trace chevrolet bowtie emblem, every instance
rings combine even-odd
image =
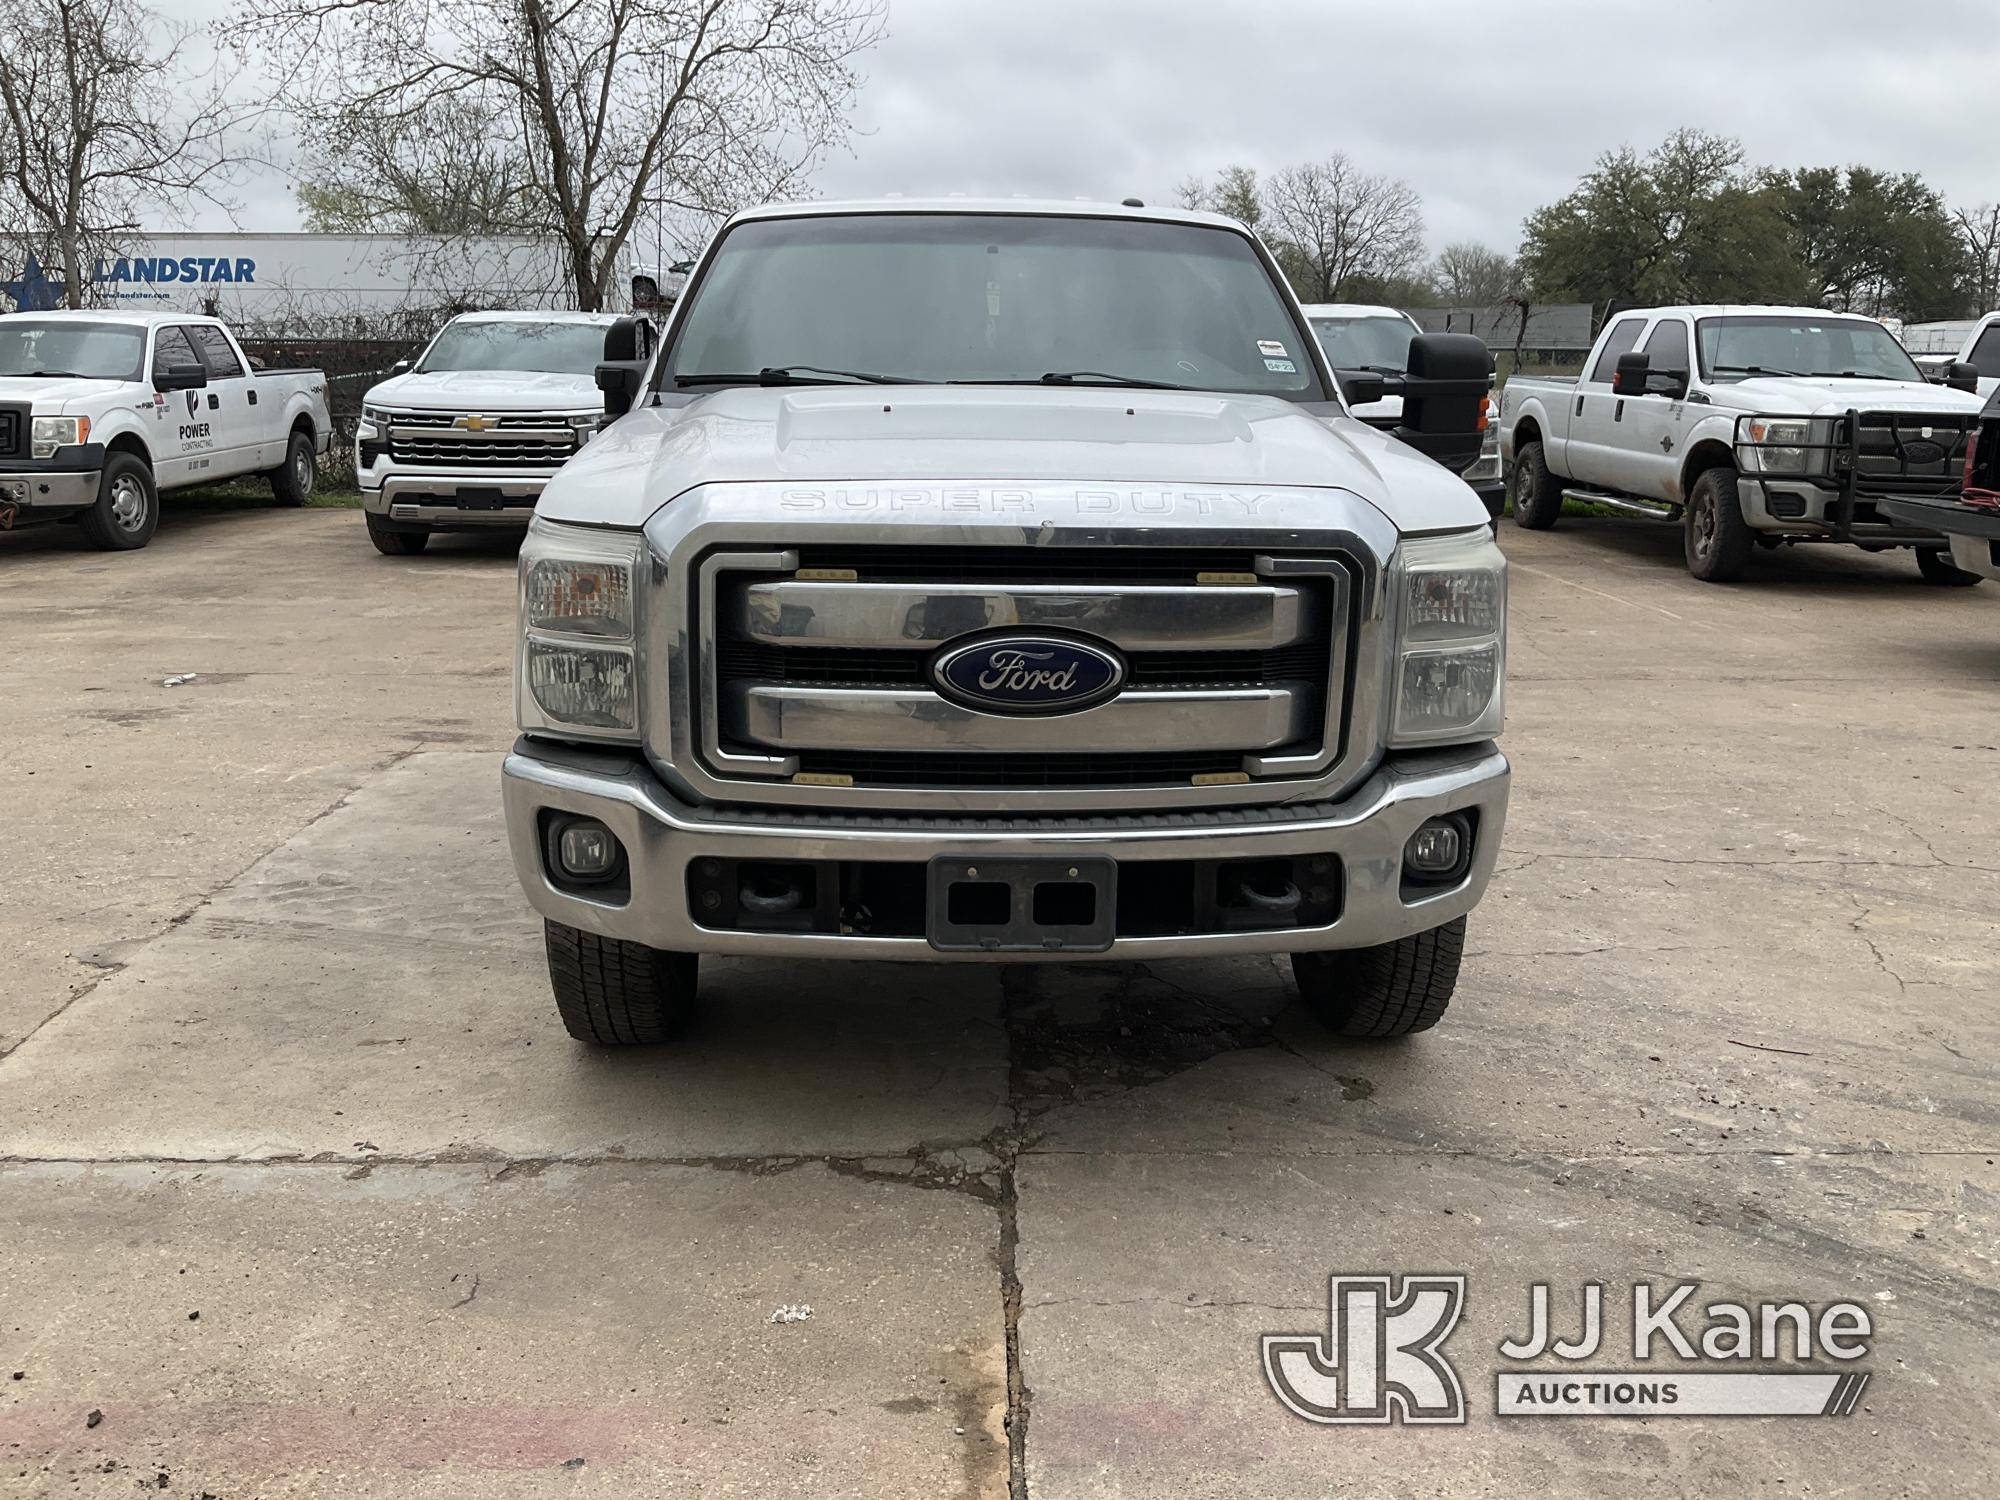
[[[453,425],[459,429],[476,432],[481,432],[487,429],[492,423],[491,419],[481,415],[466,415],[456,418]]]

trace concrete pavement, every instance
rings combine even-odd
[[[1503,876],[1474,923],[1459,997],[1440,1030],[1402,1045],[1352,1046],[1316,1029],[1276,963],[930,969],[710,962],[694,1034],[663,1054],[591,1055],[562,1036],[499,835],[497,754],[510,737],[511,555],[488,541],[381,560],[351,512],[174,514],[147,552],[104,558],[51,533],[0,539],[0,612],[15,769],[0,955],[0,1482],[30,1494],[309,1495],[1006,1495],[1603,1494],[1634,1482],[1683,1493],[1978,1495],[1999,1456],[1991,1394],[2000,1365],[2000,1024],[1997,1020],[2000,595],[1924,588],[1907,557],[1792,551],[1729,590],[1688,580],[1673,532],[1601,520],[1501,538],[1515,565],[1508,749],[1518,765]],[[1868,1399],[1845,1420],[1498,1420],[1492,1413],[1497,1341],[1522,1329],[1527,1284],[1643,1279],[1753,1297],[1860,1300],[1878,1313]],[[1472,1404],[1464,1429],[1315,1428],[1283,1412],[1261,1380],[1258,1335],[1324,1329],[1329,1273],[1463,1271],[1473,1291],[1452,1347]]]

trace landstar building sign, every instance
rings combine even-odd
[[[84,304],[120,308],[220,315],[248,332],[263,327],[338,332],[365,329],[384,316],[436,317],[465,308],[566,308],[574,305],[561,248],[553,239],[529,236],[468,238],[354,234],[216,232],[152,235],[102,247],[88,259]],[[23,262],[0,261],[0,306],[35,312],[68,304],[66,275],[44,257],[28,256]],[[621,269],[610,284],[623,289],[629,279]]]
[[[252,256],[209,255],[141,256],[98,259],[92,279],[101,284],[225,283],[252,284],[256,278],[256,261]]]

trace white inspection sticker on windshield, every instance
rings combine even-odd
[[[1288,351],[1285,345],[1281,342],[1273,340],[1259,340],[1257,346],[1260,354],[1266,357],[1273,357],[1282,358],[1287,357]]]

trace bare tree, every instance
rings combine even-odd
[[[1972,311],[1979,316],[2000,307],[2000,205],[1986,204],[1973,209],[1958,209],[1953,216],[1967,252],[1967,290],[1974,304]]]
[[[1507,303],[1515,294],[1520,278],[1513,258],[1482,244],[1462,241],[1445,246],[1432,263],[1429,276],[1449,304],[1462,307],[1486,307]]]
[[[314,167],[296,188],[308,230],[329,233],[378,231],[417,236],[469,236],[519,234],[533,227],[535,208],[524,163],[508,138],[508,119],[482,100],[448,96],[434,100],[409,122],[358,118],[343,132],[313,131],[305,142]]]
[[[1361,172],[1344,154],[1337,153],[1321,161],[1288,168],[1268,178],[1263,204],[1267,223],[1280,245],[1280,256],[1303,301],[1340,300],[1349,284],[1362,277],[1378,282],[1407,277],[1421,262],[1423,251],[1423,217],[1420,197],[1404,182]]]
[[[0,172],[0,231],[19,251],[60,269],[63,301],[83,307],[91,294],[93,261],[138,226],[142,212],[182,213],[192,199],[221,204],[234,168],[247,158],[247,130],[257,111],[231,99],[231,74],[191,58],[192,29],[167,20],[137,0],[0,0]]]
[[[520,162],[522,228],[559,239],[579,306],[602,307],[619,257],[640,222],[657,214],[718,215],[748,202],[800,191],[808,173],[847,132],[857,56],[882,34],[883,0],[249,0],[234,34],[239,47],[272,63],[279,92],[321,142],[375,139],[406,171],[424,176],[426,127],[448,107],[471,111],[495,122],[490,144]],[[332,172],[367,202],[372,169],[365,154],[333,157]],[[391,207],[383,221],[394,224],[404,208]]]

